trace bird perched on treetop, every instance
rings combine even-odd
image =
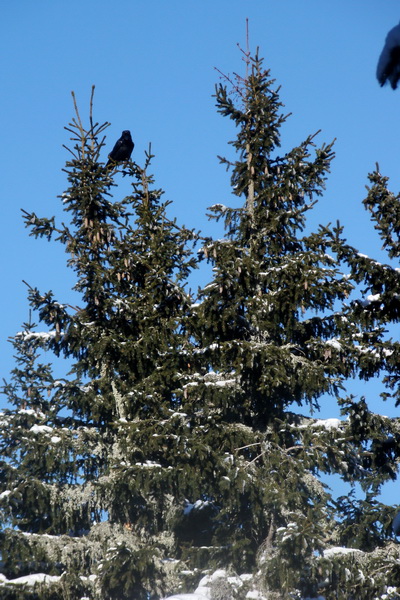
[[[385,41],[385,44],[380,56],[377,67],[377,79],[382,87],[387,81],[389,81],[393,90],[396,90],[400,77],[400,24],[389,31]]]
[[[134,147],[134,144],[132,140],[130,130],[124,130],[121,136],[116,143],[114,147],[108,156],[109,159],[105,167],[129,160]]]

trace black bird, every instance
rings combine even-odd
[[[124,130],[121,136],[116,143],[114,147],[108,156],[109,159],[106,165],[106,167],[122,162],[129,160],[134,147],[134,144],[132,140],[130,130]]]
[[[396,90],[400,77],[400,24],[389,31],[385,41],[385,44],[380,56],[377,67],[377,79],[382,87],[387,81],[389,81],[393,90]]]

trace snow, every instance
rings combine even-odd
[[[207,592],[207,596],[202,593],[193,593],[189,594],[181,594],[170,596],[169,597],[164,599],[165,600],[210,600],[210,597]]]
[[[222,212],[226,212],[228,209],[225,204],[219,203],[217,203],[213,205],[209,208],[216,211],[217,210]]]
[[[164,599],[165,600],[211,600],[211,590],[208,584],[218,578],[225,577],[226,573],[224,570],[221,569],[216,571],[212,575],[204,577],[201,579],[197,588],[193,593],[185,594],[187,593],[174,595]]]
[[[171,417],[172,418],[177,416],[178,417],[187,417],[187,413],[174,411],[171,408],[170,412],[172,412]]]
[[[210,350],[214,350],[219,348],[219,344],[215,342],[207,346],[206,346],[202,348],[195,348],[193,352],[198,355],[199,354],[203,354]],[[191,305],[194,306],[196,305]]]
[[[50,330],[52,331],[44,332],[26,332],[28,331],[18,332],[15,336],[15,338],[21,338],[25,341],[29,341],[33,339],[40,339],[45,341],[55,337],[60,334],[55,331],[56,330]]]
[[[188,515],[194,509],[200,510],[209,505],[209,501],[203,501],[199,499],[195,503],[191,503],[187,500],[185,500],[186,504],[185,505],[184,511],[184,515]]]
[[[190,382],[184,385],[183,388],[184,389],[190,388],[191,387],[195,387],[199,385],[199,382],[193,381],[195,382]]]
[[[328,430],[337,429],[341,427],[343,423],[340,419],[336,418],[330,418],[326,419],[320,419],[316,420],[313,424],[314,428],[316,426],[322,426],[326,429]]]
[[[160,464],[153,461],[147,460],[143,463],[139,462],[135,463],[135,466],[150,468],[161,468],[161,464]]]
[[[324,558],[325,557],[329,557],[334,555],[343,554],[359,553],[363,553],[361,550],[352,548],[338,547],[333,547],[331,548],[323,551]]]
[[[314,420],[306,419],[302,424],[297,426],[300,429],[308,429],[309,427],[314,428],[323,427],[327,430],[338,429],[344,426],[344,421],[337,418],[328,418],[326,419],[316,419]]]
[[[43,418],[46,416],[40,411],[38,411],[38,412],[33,409],[19,409],[17,414],[21,414],[32,415],[38,418]]]
[[[0,500],[6,497],[12,493],[11,490],[8,490],[4,491],[4,492],[0,494]]]
[[[236,590],[243,586],[243,582],[248,582],[252,580],[252,575],[248,574],[244,574],[235,577],[231,576],[228,576],[226,571],[222,569],[218,569],[213,573],[202,578],[196,590],[192,593],[175,594],[163,599],[166,600],[211,600],[214,596],[212,586],[218,579],[222,579],[232,586],[232,590]],[[250,600],[265,600],[265,597],[257,590],[254,589],[247,592],[246,597]]]
[[[387,348],[383,348],[382,351],[383,356],[388,357],[389,357],[394,354],[394,350],[391,350]]]
[[[33,586],[38,583],[50,583],[55,582],[60,580],[60,576],[52,576],[42,573],[35,574],[24,576],[15,579],[9,580],[4,577],[5,576],[0,575],[0,587],[5,586],[16,585]]]
[[[50,433],[54,430],[50,427],[45,425],[40,425],[34,424],[30,429],[31,432],[34,433]]]
[[[297,526],[298,526],[296,522],[290,522],[287,524],[287,528],[297,528]]]
[[[40,534],[29,532],[24,532],[20,531],[19,534],[26,537],[30,537],[38,539],[38,538],[43,539],[47,539],[58,540],[60,536],[54,535],[40,533],[42,534]]]
[[[363,307],[367,307],[368,306],[372,303],[381,301],[381,294],[369,294],[366,299],[362,300],[360,300],[360,302]]]
[[[380,300],[381,298],[381,294],[371,294],[367,296],[367,300],[370,302],[375,302]]]
[[[389,586],[386,589],[386,593],[381,596],[381,599],[384,600],[391,600],[389,599],[394,597],[394,598],[398,597],[397,594],[397,587]]]
[[[331,339],[326,341],[326,345],[330,346],[339,351],[342,349],[340,342],[335,338],[333,338]]]
[[[206,386],[225,387],[231,387],[235,385],[237,380],[233,379],[228,379],[226,380],[207,381],[203,384]]]

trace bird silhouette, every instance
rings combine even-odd
[[[131,134],[129,130],[124,130],[121,136],[115,144],[114,147],[108,156],[108,161],[106,167],[114,166],[119,163],[124,162],[129,160],[134,147],[134,144],[132,140]]]
[[[396,90],[400,77],[400,24],[390,30],[386,38],[385,43],[378,62],[376,75],[381,86],[383,86],[388,80],[393,90]]]

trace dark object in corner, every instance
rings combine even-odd
[[[400,24],[389,31],[385,41],[385,44],[380,56],[377,67],[377,79],[382,87],[388,80],[393,90],[396,90],[400,77]]]

